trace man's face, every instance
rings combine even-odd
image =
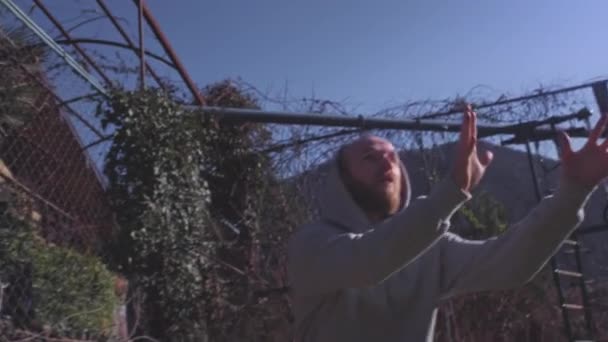
[[[343,153],[343,165],[345,169],[345,183],[357,203],[369,214],[376,215],[384,218],[398,211],[401,203],[402,185],[402,178],[399,157],[392,144],[382,138],[371,136],[367,136],[357,140],[346,148]]]

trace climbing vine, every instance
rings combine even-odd
[[[196,135],[202,129],[193,117],[175,105],[171,99],[161,93],[152,90],[140,93],[115,91],[106,107],[100,109],[103,124],[116,127],[113,143],[106,160],[105,171],[109,181],[109,189],[118,224],[112,243],[109,262],[114,269],[127,275],[134,286],[140,287],[146,295],[146,328],[152,329],[152,335],[159,335],[163,330],[168,334],[184,331],[198,330],[197,322],[202,314],[199,307],[191,304],[202,301],[202,287],[194,285],[203,282],[200,264],[203,257],[201,244],[205,239],[207,216],[206,208],[210,199],[209,189],[201,175],[199,167],[203,162],[202,140]]]
[[[141,92],[114,91],[109,102],[100,106],[99,113],[105,125],[115,127],[115,134],[105,167],[112,203],[117,215],[117,228],[109,247],[111,256],[108,260],[115,270],[126,275],[131,285],[144,293],[141,322],[138,333],[160,338],[199,340],[206,338],[216,341],[240,339],[265,340],[265,332],[271,330],[277,315],[289,316],[289,310],[282,299],[268,297],[283,287],[282,273],[269,271],[267,265],[278,262],[277,246],[292,224],[286,214],[288,203],[273,175],[270,158],[257,152],[271,137],[270,132],[260,125],[234,124],[202,119],[201,114],[178,105],[169,95],[156,90]],[[203,89],[210,105],[255,108],[255,99],[242,93],[228,82],[221,82]]]

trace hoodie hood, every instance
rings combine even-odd
[[[323,219],[337,224],[349,230],[354,233],[360,233],[369,230],[372,224],[363,211],[356,203],[347,189],[340,175],[337,158],[333,158],[330,163],[329,171],[323,184],[320,193],[320,214]],[[404,210],[408,206],[411,196],[411,188],[410,179],[405,165],[400,161],[402,189],[404,190],[402,194],[402,206],[400,210]]]

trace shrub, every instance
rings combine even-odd
[[[83,255],[67,248],[47,244],[36,232],[34,225],[16,216],[10,211],[6,211],[0,220],[0,281],[8,285],[3,300],[4,312],[9,314],[20,328],[32,328],[45,325],[50,327],[54,332],[63,336],[80,336],[85,332],[97,336],[104,335],[113,323],[113,312],[117,302],[113,289],[114,277],[96,257],[89,255]]]
[[[269,269],[269,265],[279,265],[281,253],[277,253],[283,234],[289,231],[291,225],[285,198],[281,194],[268,156],[259,152],[271,135],[263,125],[230,123],[213,120],[203,120],[201,114],[178,105],[170,95],[154,89],[141,92],[115,91],[108,103],[102,105],[100,113],[104,122],[116,128],[113,143],[106,161],[105,172],[108,177],[111,203],[117,215],[118,224],[108,251],[113,258],[108,261],[114,269],[126,275],[131,285],[143,294],[142,317],[132,318],[140,323],[136,335],[148,335],[158,339],[230,341],[236,340],[267,341],[269,332],[290,314],[286,301],[275,295],[283,293],[281,276]],[[209,105],[248,108],[256,108],[256,100],[241,92],[229,82],[221,82],[203,89]]]

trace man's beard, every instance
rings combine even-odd
[[[344,183],[346,183],[347,188],[356,204],[366,213],[372,213],[379,216],[384,219],[394,214],[399,209],[401,201],[401,195],[400,191],[396,191],[396,193],[389,193],[380,191],[367,185],[351,179]]]

